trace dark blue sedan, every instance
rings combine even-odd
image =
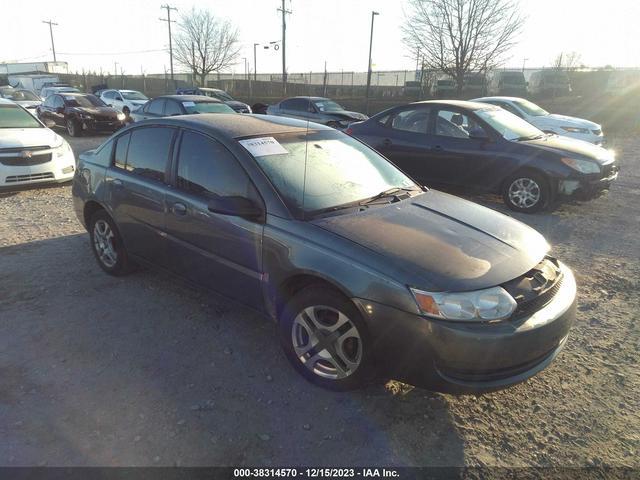
[[[534,212],[551,205],[556,198],[563,196],[591,198],[606,190],[617,177],[618,165],[612,152],[598,146],[566,137],[546,134],[527,122],[501,108],[481,103],[445,100],[419,102],[393,108],[380,113],[363,122],[351,124],[346,132],[370,145],[416,179],[427,184],[452,185],[501,194],[507,206],[515,211]]]

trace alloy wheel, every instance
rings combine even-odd
[[[108,268],[113,268],[116,264],[118,259],[118,255],[114,246],[114,233],[109,224],[105,220],[101,219],[95,223],[93,231],[94,243],[95,249],[101,262]]]
[[[541,187],[532,178],[517,178],[510,184],[508,192],[509,200],[516,206],[523,209],[529,209],[536,205],[540,200],[542,192],[541,191]]]
[[[353,374],[358,368],[362,360],[362,339],[356,326],[349,317],[334,308],[324,305],[317,305],[305,308],[295,318],[292,325],[291,336],[296,357],[308,370],[320,377],[335,380],[343,379]]]

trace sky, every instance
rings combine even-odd
[[[160,73],[169,68],[167,23],[158,20],[167,14],[160,8],[164,1],[148,0],[73,1],[67,0],[26,0],[11,2],[4,0],[0,20],[0,62],[52,60],[49,28],[42,20],[55,20],[54,37],[58,61],[68,61],[71,71],[92,70],[110,72],[123,70],[125,74]],[[403,46],[401,29],[408,7],[405,0],[286,0],[287,8],[293,12],[287,16],[287,69],[289,73],[322,71],[326,60],[328,71],[365,71],[367,67],[371,10],[379,11],[375,21],[373,45],[374,70],[415,69],[415,56]],[[505,66],[521,67],[525,58],[527,67],[549,66],[556,55],[563,51],[578,51],[585,65],[594,66],[606,65],[640,67],[640,37],[637,25],[640,20],[640,0],[631,0],[520,0],[520,9],[528,20]],[[207,9],[216,15],[229,20],[239,28],[242,51],[238,64],[231,69],[243,73],[245,57],[253,71],[253,43],[267,44],[281,39],[281,15],[277,10],[282,0],[168,0],[179,11],[171,13],[177,17],[194,7]],[[257,73],[281,73],[281,52],[257,48]],[[185,70],[175,64],[175,72]]]

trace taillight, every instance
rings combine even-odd
[[[351,135],[352,135],[353,131],[351,127],[348,127],[345,131],[346,134]]]

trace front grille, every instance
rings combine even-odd
[[[52,172],[47,172],[45,173],[34,174],[26,175],[18,175],[10,176],[6,177],[5,182],[8,183],[12,183],[28,181],[32,181],[48,179],[54,179],[54,176]]]
[[[7,166],[30,166],[42,164],[51,161],[52,155],[51,153],[46,153],[48,154],[36,155],[27,158],[20,156],[4,157],[0,157],[0,163]]]
[[[95,121],[102,122],[113,122],[117,121],[117,119],[113,117],[110,116],[96,115],[92,117]]]
[[[523,275],[507,283],[502,285],[516,301],[517,305],[516,309],[512,315],[511,319],[514,320],[531,315],[551,302],[560,289],[562,284],[562,273],[557,260],[551,257],[545,257],[541,262],[532,269]]]

